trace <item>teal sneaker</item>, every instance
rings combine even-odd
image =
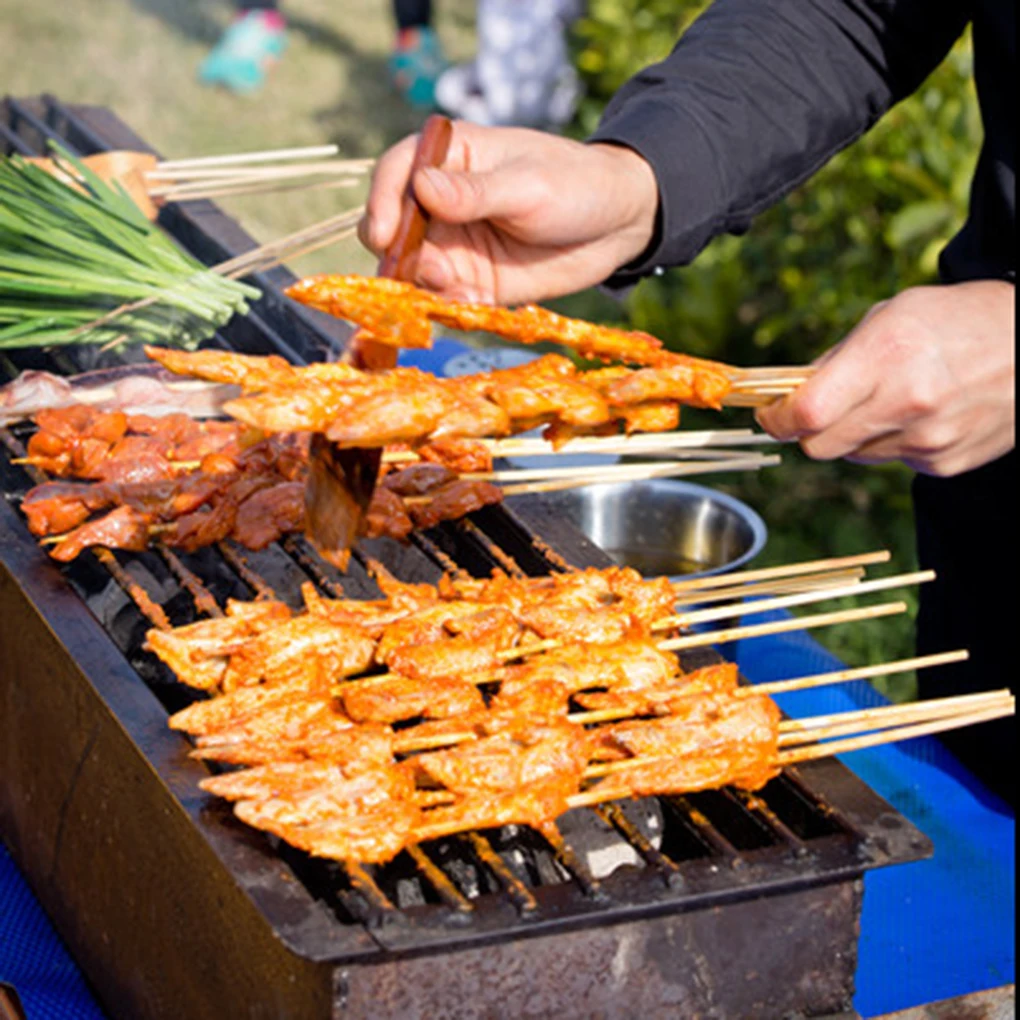
[[[403,30],[399,36],[395,50],[389,61],[390,70],[394,83],[409,105],[417,109],[432,109],[435,105],[435,88],[436,82],[447,66],[443,56],[437,35],[430,27]]]
[[[264,83],[268,70],[283,55],[287,42],[284,18],[276,11],[252,10],[239,16],[227,30],[217,45],[200,67],[199,78],[205,84],[222,86],[238,94],[251,94],[259,90]]]

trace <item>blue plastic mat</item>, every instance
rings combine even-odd
[[[470,351],[469,347],[462,343],[447,338],[437,337],[430,349],[411,349],[401,350],[398,361],[401,366],[417,368],[435,375],[445,374],[443,370],[447,362]]]
[[[29,1020],[103,1020],[104,1015],[95,1002],[79,971],[6,850],[0,842],[0,980],[13,984],[18,992]]]

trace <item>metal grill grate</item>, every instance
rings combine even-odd
[[[468,943],[670,912],[782,887],[833,881],[889,859],[889,848],[877,848],[864,821],[881,810],[867,803],[846,814],[797,772],[788,771],[755,796],[725,791],[618,804],[572,812],[561,823],[562,836],[515,827],[442,839],[406,852],[386,866],[364,867],[317,861],[281,844],[275,852],[305,889],[300,902],[324,905],[338,926],[365,926],[378,947],[395,950]],[[303,538],[294,535],[258,554],[227,543],[186,556],[160,546],[140,555],[99,551],[84,555],[61,572],[109,637],[168,712],[194,699],[142,645],[145,632],[220,614],[227,599],[278,598],[299,607],[301,583],[311,582],[329,597],[378,598],[368,565],[375,558],[403,581],[432,581],[445,569],[484,577],[495,567],[529,575],[610,562],[566,523],[544,513],[541,504],[524,502],[516,512],[497,506],[415,537],[408,547],[385,540],[364,543],[344,577],[319,558]],[[256,279],[266,295],[245,321],[234,322],[211,343],[250,353],[276,353],[298,363],[328,356],[343,342],[343,330],[290,307],[280,293],[290,275],[279,269]],[[0,108],[0,140],[7,150],[37,154],[51,137],[84,154],[112,147],[145,147],[105,111],[73,109],[45,97],[28,101],[6,100]],[[160,220],[176,239],[210,264],[253,243],[206,202],[164,209]],[[33,350],[0,357],[0,373],[9,377],[29,367],[71,373],[121,362],[121,355],[68,350],[52,354]],[[0,484],[13,507],[38,478],[10,461],[23,453],[29,429],[0,430]],[[226,805],[209,802],[200,809],[211,826],[225,834],[222,846],[261,840],[234,819]],[[300,948],[318,958],[337,956],[337,941],[315,928]],[[243,862],[226,861],[242,885],[254,883]],[[689,668],[711,660],[711,653],[698,653],[684,661]],[[614,855],[627,863],[606,875],[605,859]],[[840,766],[822,765],[804,770],[815,775]],[[282,889],[280,903],[294,901],[293,890]],[[24,544],[32,542],[22,526],[15,525]],[[837,787],[848,784],[840,769]]]

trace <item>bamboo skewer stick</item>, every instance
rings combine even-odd
[[[823,583],[825,579],[837,572],[856,570],[869,566],[888,562],[892,555],[886,550],[845,557],[808,561],[768,568],[696,578],[672,583],[679,604],[690,602],[698,603],[720,598],[741,598],[745,595],[762,594],[769,589],[769,582],[799,581]],[[551,587],[556,583],[554,577],[531,578],[529,583],[536,591]],[[480,588],[486,582],[479,580],[474,584]]]
[[[929,703],[917,703],[907,707],[894,705],[868,711],[873,713],[865,718],[860,712],[842,713],[847,717],[844,723],[832,723],[832,717],[817,717],[818,724],[815,730],[816,717],[800,721],[808,725],[805,731],[799,733],[785,726],[786,720],[780,723],[778,743],[781,748],[786,742],[796,746],[809,745],[816,748],[826,737],[871,732],[878,733],[920,721],[925,722],[970,715],[974,713],[1009,708],[1013,700],[1007,691],[1004,699],[999,692],[989,692],[990,696],[959,696],[943,700],[960,704],[933,707],[929,714],[921,710]],[[590,765],[584,772],[585,778],[601,778],[669,759],[667,755],[643,755],[621,760]]]
[[[657,433],[637,433],[629,435],[596,436],[572,438],[554,450],[546,439],[538,437],[524,437],[480,440],[494,457],[588,453],[625,454],[646,452],[645,448],[660,449],[712,446],[770,445],[779,442],[771,436],[748,429],[679,431]]]
[[[302,247],[294,249],[250,266],[245,270],[245,274],[264,273],[285,263],[330,246],[356,234],[358,229],[356,225],[325,236]]]
[[[909,658],[888,663],[855,668],[839,671],[812,675],[795,679],[758,684],[748,689],[757,693],[771,696],[835,684],[899,674],[922,669],[966,661],[970,658],[967,650],[956,650],[947,652]]]
[[[328,187],[356,187],[363,184],[370,167],[362,161],[355,164],[340,161],[332,163],[307,164],[302,167],[288,167],[233,171],[212,171],[200,176],[196,172],[191,179],[177,180],[149,187],[149,198],[163,201],[182,201],[248,192],[263,192]]]
[[[1009,704],[925,723],[904,726],[876,733],[797,748],[781,752],[778,758],[778,764],[785,766],[824,757],[829,757],[883,744],[902,741],[1009,716],[1014,714],[1015,708],[1012,697]]]
[[[776,683],[741,686],[737,690],[737,696],[768,696],[880,676],[890,676],[912,671],[967,660],[970,654],[965,651],[952,651],[854,669],[838,671]],[[413,738],[412,734],[398,745],[400,751],[422,751],[455,745],[477,739],[475,732],[460,732],[440,736]],[[627,707],[569,713],[566,721],[579,725],[590,725],[642,717],[645,713],[636,713]],[[824,721],[816,723],[811,719],[785,720],[780,724],[781,731],[807,730],[813,725],[821,726],[851,717],[854,713],[840,713],[829,716],[813,717]],[[665,701],[694,695],[685,695],[682,688],[661,691],[661,699],[656,698],[657,691],[643,692],[648,699]],[[937,701],[931,700],[919,704],[934,705]],[[880,709],[865,709],[864,712],[874,712]]]
[[[749,584],[733,584],[729,586],[677,594],[677,605],[695,604],[769,594],[792,594],[798,591],[833,587],[850,583],[864,577],[866,573],[862,567],[838,567],[813,573],[805,572],[813,563],[796,564],[799,573],[793,576],[780,577],[773,581],[768,578]],[[529,588],[539,591],[552,587],[555,582],[553,578],[528,578]],[[847,558],[867,562],[886,562],[887,554],[879,553]],[[479,589],[488,582],[481,580],[461,580],[461,584],[469,591],[473,588]],[[673,586],[679,588],[692,582],[678,582]],[[822,565],[837,561],[816,561]],[[730,578],[743,575],[729,575]]]
[[[266,244],[212,267],[215,272],[230,276],[245,275],[252,270],[249,267],[271,259],[287,259],[291,252],[308,244],[350,229],[356,226],[364,212],[364,207],[359,208],[342,213],[271,243]]]
[[[664,651],[672,651],[780,633],[873,619],[905,612],[909,608],[903,601],[797,618],[771,623],[741,627],[672,639],[658,643],[657,647]],[[507,649],[496,654],[497,661],[504,665],[542,652],[556,650],[568,643],[559,639],[548,639]],[[376,686],[396,678],[401,674],[386,673],[350,679],[333,687],[333,694],[341,694],[356,687]],[[467,682],[481,686],[498,678],[488,673],[465,676]]]
[[[53,546],[61,544],[69,540],[74,531],[58,535],[41,538],[38,543],[41,546]],[[149,536],[157,536],[173,529],[175,525],[172,523],[157,523],[149,525],[147,532]]]
[[[564,491],[589,485],[643,480],[736,470],[755,470],[773,465],[779,458],[755,457],[703,462],[671,462],[664,464],[615,465],[577,468],[544,469],[546,481],[514,483],[515,471],[464,474],[459,476],[465,480],[490,481],[499,485],[506,497],[518,495]],[[423,505],[432,501],[433,497],[427,495],[402,497],[407,505]]]
[[[838,671],[773,683],[742,686],[737,689],[738,696],[769,696],[881,676],[889,676],[967,660],[970,654],[965,651],[954,651],[853,669]],[[569,713],[567,720],[578,725],[589,725],[638,718],[642,715],[626,707]],[[472,731],[432,738],[418,738],[406,750],[423,751],[465,742],[478,738]],[[674,690],[663,690],[661,699],[657,699],[655,691],[643,693],[651,699],[664,701],[687,696],[680,687]],[[784,720],[780,729],[796,730],[808,727],[810,720]],[[852,713],[843,713],[832,716],[835,721]],[[922,704],[935,704],[933,700]],[[871,713],[877,709],[866,709]]]
[[[993,713],[1009,715],[1015,707],[1013,698],[1007,691],[1005,698],[998,692],[992,692],[993,696],[990,701],[979,695],[976,703],[973,696],[958,696],[944,700],[958,703],[954,709],[943,706],[936,707],[930,717],[914,712],[913,718],[921,717],[926,720],[923,725],[936,725],[958,719]],[[888,706],[852,731],[860,734],[866,732],[878,737],[886,736],[891,732],[899,732],[916,727],[911,725],[892,721],[903,717],[901,706]],[[591,766],[585,770],[585,778],[600,778],[669,759],[668,755],[647,755]],[[813,752],[823,748],[836,746],[820,743],[821,737],[817,736],[807,749]],[[794,750],[778,753],[781,761],[788,755],[796,755],[804,749],[799,747]]]
[[[872,733],[880,734],[912,724],[930,723],[988,712],[1011,713],[1015,708],[1015,701],[1008,688],[903,705],[892,705],[795,720],[782,720],[779,724],[777,746],[781,748],[826,747],[820,742],[834,738]],[[598,779],[669,759],[666,755],[644,755],[611,762],[597,762],[588,765],[583,774],[584,779]],[[410,739],[395,747],[396,753],[407,751],[439,749],[453,744],[468,743],[478,738],[474,733],[449,734],[426,747],[422,742],[415,747]],[[445,790],[419,791],[421,805],[436,807],[455,802],[457,795]]]
[[[769,696],[883,676],[891,676],[941,665],[965,661],[970,657],[968,651],[951,651],[864,667],[826,673],[784,681],[742,686],[738,688],[738,693],[744,696],[765,695]],[[575,713],[567,715],[568,721],[583,725],[622,720],[635,717],[633,712],[618,708]],[[657,699],[656,692],[648,692],[644,695],[653,700],[667,701],[672,698],[684,696],[682,688],[674,691],[662,691],[662,699]]]
[[[626,480],[661,477],[667,477],[674,471],[680,471],[690,465],[685,461],[672,461],[664,463],[658,461],[653,463],[646,462],[609,465],[603,464],[568,467],[549,467],[529,469],[506,469],[487,472],[464,473],[462,479],[507,483],[521,483],[560,480],[590,480],[595,483],[625,479]],[[779,459],[756,454],[750,455],[738,454],[723,455],[720,465],[749,463],[768,467]]]
[[[838,588],[817,590],[780,596],[760,601],[685,613],[662,619],[653,623],[653,630],[666,630],[747,615],[753,615],[778,609],[790,608],[815,602],[855,595],[859,595],[931,582],[935,579],[935,571],[922,571],[849,584]]]
[[[778,457],[754,456],[745,458],[689,463],[674,463],[651,466],[636,474],[612,476],[612,480],[646,480],[731,471],[754,470],[777,465],[782,460]],[[564,491],[582,485],[593,484],[593,479],[587,478],[527,483],[516,485],[509,485],[504,488],[504,496],[546,493]]]
[[[777,385],[775,386],[761,386],[750,388],[734,390],[733,395],[739,397],[747,396],[752,399],[762,399],[768,397],[780,397],[788,395],[794,392],[799,387],[796,385]],[[725,401],[733,406],[737,406],[727,397]]]
[[[284,184],[270,182],[242,182],[231,185],[206,187],[183,191],[176,189],[158,193],[150,196],[168,202],[178,202],[208,200],[300,190],[343,190],[357,187],[362,183],[355,178],[336,181],[326,181]]]
[[[746,696],[764,695],[768,696],[788,694],[798,691],[806,691],[814,687],[822,687],[880,676],[894,676],[916,670],[958,662],[964,662],[971,657],[967,651],[954,652],[941,652],[912,659],[903,659],[898,662],[884,662],[874,666],[863,666],[857,669],[843,669],[828,673],[817,673],[813,676],[804,676],[789,680],[778,680],[773,683],[753,683],[737,688],[737,693]],[[623,719],[633,718],[634,714],[621,709],[599,709],[589,712],[575,712],[567,716],[568,720],[584,726],[599,722],[618,722]],[[683,697],[683,692],[681,687],[679,691],[663,692],[662,700],[667,701],[672,698]],[[655,691],[645,695],[656,701]]]
[[[803,384],[804,379],[778,379],[765,382],[749,383],[742,385],[735,383],[731,392],[740,393],[762,394],[791,392]]]
[[[731,574],[716,575],[676,582],[673,587],[678,593],[730,586],[740,583],[784,578],[829,570],[876,565],[888,562],[892,556],[886,549],[875,552],[789,564]]]
[[[198,180],[155,189],[149,193],[151,197],[169,201],[177,199],[183,200],[196,193],[205,193],[211,191],[225,191],[242,188],[260,188],[265,190],[297,183],[301,181],[309,181],[310,174],[287,174],[271,177],[266,175],[233,177],[210,180]],[[345,175],[314,175],[326,179],[313,182],[330,184],[343,183],[353,187],[363,183],[363,179],[355,175],[349,173]]]
[[[761,594],[768,590],[771,582],[790,582],[821,583],[840,572],[857,571],[866,566],[885,563],[891,558],[887,550],[838,558],[807,561],[775,567],[692,579],[672,583],[679,602],[701,602],[717,598],[739,598],[747,594]],[[555,586],[556,581],[551,576],[528,579],[529,587],[539,591]],[[460,584],[480,588],[487,583],[482,580],[468,581]]]
[[[689,461],[708,460],[733,460],[755,456],[763,456],[746,449],[707,447],[673,447],[656,450],[652,449],[638,453],[632,452],[629,456],[639,456],[649,460],[681,459]],[[632,463],[628,460],[623,463]]]
[[[812,376],[815,370],[813,366],[806,366],[802,368],[791,368],[784,371],[775,371],[737,370],[731,377],[731,390],[722,400],[726,406],[741,407],[755,407],[765,405],[779,398],[792,394]]]
[[[839,671],[770,684],[743,686],[737,689],[737,696],[776,695],[804,689],[831,685],[879,676],[887,676],[967,660],[970,654],[965,651],[953,651],[854,669]],[[623,707],[571,713],[566,717],[569,722],[579,725],[590,725],[643,717],[631,710]],[[471,731],[432,738],[421,738],[401,744],[401,750],[424,751],[466,742],[477,739],[477,734]],[[784,720],[780,725],[781,730],[807,729],[812,723],[810,719],[798,720]],[[685,696],[682,689],[661,692],[663,701]],[[854,713],[843,713],[832,716],[832,720],[839,720]],[[655,699],[655,692],[645,692],[646,696]],[[873,712],[877,709],[868,709],[864,712]],[[935,704],[932,700],[922,704]],[[831,717],[814,717],[825,720]]]
[[[246,184],[271,184],[316,178],[348,178],[363,182],[369,168],[361,165],[353,166],[342,163],[326,163],[302,168],[284,168],[251,170],[235,172],[222,171],[218,174],[196,175],[190,179],[178,180],[152,188],[149,193],[154,197],[161,197],[161,193],[185,192],[213,187],[236,186]]]
[[[812,376],[811,372],[796,372],[792,371],[789,373],[755,377],[741,376],[733,380],[731,385],[733,390],[760,390],[790,388],[795,388],[803,383]]]
[[[726,430],[683,433],[647,433],[624,436],[589,437],[571,441],[554,449],[547,440],[539,438],[525,438],[519,441],[511,439],[503,440],[482,439],[477,441],[494,457],[530,456],[554,459],[558,457],[586,453],[610,456],[647,456],[658,453],[664,456],[671,453],[678,457],[705,452],[721,456],[738,456],[751,455],[749,451],[723,452],[724,448],[769,445],[779,442],[770,436],[745,430]],[[416,463],[422,459],[414,449],[384,451],[383,459],[387,463]]]
[[[742,408],[755,408],[767,405],[794,391],[790,389],[781,391],[777,393],[749,392],[735,392],[723,399],[724,406]]]
[[[779,379],[791,379],[799,383],[817,373],[817,366],[813,364],[806,365],[776,366],[764,366],[734,369],[731,375],[732,382],[736,385],[753,385],[764,382],[766,384]]]
[[[476,739],[478,734],[468,731],[414,738],[412,729],[407,736],[398,736],[394,743],[394,753],[410,753],[439,749],[469,742]]]
[[[288,177],[341,175],[346,174],[366,176],[374,164],[372,159],[331,159],[314,162],[299,162],[280,165],[238,165],[234,167],[198,168],[175,170],[166,170],[161,163],[155,170],[146,172],[146,180],[160,182],[175,182],[185,187],[198,183],[206,183],[218,181],[231,181],[271,179],[280,179]]]
[[[336,156],[339,152],[339,147],[334,144],[308,147],[259,151],[165,161],[159,163],[158,168],[163,171],[243,165],[255,163],[278,162],[301,159],[326,158]]]
[[[678,607],[686,605],[702,605],[734,599],[740,599],[770,595],[793,594],[798,592],[849,584],[865,578],[864,568],[850,568],[842,570],[805,575],[787,580],[766,581],[756,584],[736,585],[731,588],[719,588],[678,597],[676,603]]]
[[[769,635],[878,618],[905,612],[910,608],[905,602],[892,602],[873,606],[767,623],[726,629],[681,637],[662,642],[658,646],[661,650],[676,651]]]
[[[192,201],[302,189],[346,188],[360,185],[376,162],[371,159],[322,159],[311,161],[316,153],[335,154],[336,146],[282,151],[278,154],[266,153],[239,154],[234,156],[160,163],[153,169],[145,172],[144,180],[149,198],[155,201]]]
[[[787,375],[811,375],[817,370],[817,366],[812,364],[793,366],[788,365],[772,366],[756,366],[739,370],[743,377],[763,378]]]
[[[966,694],[905,704],[876,707],[801,719],[787,719],[780,722],[779,746],[795,746],[848,735],[868,730],[882,730],[909,723],[943,718],[1004,706],[1013,700],[1009,689]]]

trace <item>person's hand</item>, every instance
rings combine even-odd
[[[481,127],[456,121],[450,151],[443,170],[422,170],[412,182],[416,198],[432,217],[415,282],[447,298],[505,304],[535,301],[576,291],[599,283],[642,253],[651,241],[658,202],[658,186],[649,164],[628,148],[599,144],[587,145],[532,130]],[[366,246],[380,255],[394,238],[417,139],[409,137],[386,153],[377,166],[360,235]]]
[[[845,458],[865,465],[900,459],[919,472],[945,478],[978,467],[1007,453],[1015,444],[1015,325],[1014,286],[998,280],[914,288],[876,306],[843,342],[824,355],[814,376],[790,396],[758,411],[759,424],[780,440],[798,440],[808,456],[823,460]]]

